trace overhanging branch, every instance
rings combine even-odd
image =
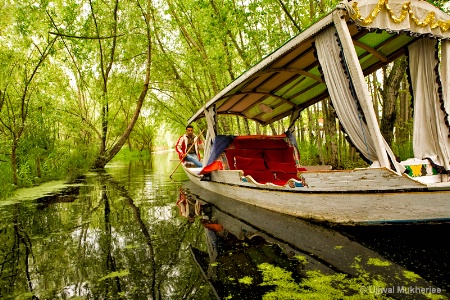
[[[49,34],[54,35],[61,37],[77,39],[81,39],[96,40],[101,40],[115,38],[120,37],[125,35],[123,34],[110,36],[106,36],[102,37],[102,36],[97,37],[89,36],[83,36],[69,35],[56,32],[49,32]]]

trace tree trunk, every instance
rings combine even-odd
[[[323,142],[322,129],[322,128],[319,124],[319,117],[318,108],[317,104],[313,106],[313,123],[314,129],[313,129],[316,134],[316,140],[318,151],[318,160],[319,164],[324,164]]]
[[[336,134],[336,122],[332,108],[329,104],[329,98],[323,100],[324,127],[325,137],[325,144],[327,160],[326,162],[336,168],[338,167],[338,154]]]
[[[104,155],[99,155],[93,165],[93,169],[100,168],[104,168],[107,163],[118,153],[127,140],[140,114],[141,109],[147,93],[148,89],[150,74],[150,69],[148,68],[145,82],[137,103],[134,113],[126,129],[122,135],[113,147],[108,151],[106,151]]]
[[[298,121],[299,125],[298,127],[299,135],[299,137],[300,143],[304,143],[305,140],[304,123],[302,116],[301,115]]]
[[[241,130],[240,119],[237,115],[235,118],[236,118],[237,128],[237,135],[241,135]]]
[[[261,134],[260,125],[260,124],[255,122],[255,124],[256,134],[259,135]]]
[[[271,129],[272,135],[277,135],[277,131],[274,125],[274,123],[273,123],[269,124],[269,125]]]
[[[383,89],[381,94],[383,99],[383,106],[381,122],[380,126],[381,132],[387,143],[391,145],[393,140],[394,134],[393,130],[395,125],[396,117],[396,107],[400,84],[403,78],[406,69],[407,63],[406,58],[403,56],[395,60],[391,71],[389,74],[388,78],[384,80]]]
[[[18,141],[15,139],[14,139],[12,144],[11,151],[11,166],[13,173],[13,184],[17,186],[18,184],[17,165],[17,147]]]
[[[102,153],[100,151],[99,155],[93,165],[94,169],[100,168],[104,168],[107,163],[118,153],[127,140],[140,114],[141,109],[149,88],[150,77],[151,63],[151,54],[152,56],[151,48],[152,42],[150,28],[150,9],[151,1],[149,0],[147,3],[147,12],[144,16],[146,22],[146,26],[148,43],[147,47],[146,70],[146,75],[142,89],[139,98],[138,98],[135,110],[127,127],[122,135],[111,149]]]
[[[314,128],[315,122],[313,122],[313,118],[311,110],[313,108],[309,107],[305,109],[306,110],[308,118],[308,124],[307,122],[308,128],[309,140],[307,141],[311,144],[316,140],[315,135]]]
[[[244,123],[244,127],[245,133],[246,135],[250,135],[250,127],[249,129],[248,119],[246,118],[243,119]]]
[[[102,121],[102,128],[101,132],[100,147],[99,152],[102,156],[104,154],[107,148],[107,142],[108,124],[108,120],[109,110],[108,103],[103,101],[108,101],[103,99],[101,117]],[[106,96],[102,97],[106,99]]]

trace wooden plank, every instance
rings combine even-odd
[[[349,171],[337,171],[313,172],[301,173],[310,189],[314,190],[327,191],[385,191],[403,189],[422,189],[427,188],[425,184],[416,181],[404,176],[399,176],[395,173],[385,168],[376,168],[371,169],[357,169]]]

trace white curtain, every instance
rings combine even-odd
[[[422,159],[429,157],[437,164],[443,166],[446,170],[450,170],[450,142],[448,128],[445,123],[445,113],[440,109],[441,104],[439,99],[438,90],[438,86],[436,82],[436,74],[434,69],[437,64],[435,53],[436,40],[427,38],[423,38],[409,46],[409,58],[410,74],[413,92],[414,102],[414,112],[413,141],[414,157]],[[448,61],[447,57],[448,45],[444,44],[443,70],[443,94],[444,100],[448,101],[448,83]]]
[[[318,58],[322,69],[330,96],[334,107],[341,123],[353,143],[364,156],[373,162],[378,160],[375,148],[367,126],[362,119],[362,113],[358,111],[356,101],[352,95],[350,88],[350,81],[345,73],[340,60],[340,48],[335,37],[336,29],[332,27],[319,34],[315,40]]]
[[[443,92],[444,103],[447,115],[446,122],[447,120],[447,124],[450,124],[450,40],[442,40],[441,43],[441,80]],[[445,118],[444,121],[445,124]]]

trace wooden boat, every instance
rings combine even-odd
[[[208,102],[188,122],[189,124],[205,117],[208,127],[205,145],[204,169],[184,168],[189,178],[203,188],[257,206],[298,217],[335,222],[433,221],[450,219],[450,118],[450,16],[425,1],[369,0],[357,2],[342,2],[329,14],[265,58],[238,78]],[[414,158],[399,162],[381,134],[369,90],[364,77],[404,54],[407,55],[409,77],[414,108]],[[329,166],[302,166],[295,140],[292,136],[294,125],[302,110],[326,97],[330,98],[339,120],[352,144],[369,163],[371,167],[348,170],[334,170]],[[291,124],[287,132],[277,136],[218,136],[216,129],[217,116],[221,114],[243,116],[265,125],[289,116]]]

